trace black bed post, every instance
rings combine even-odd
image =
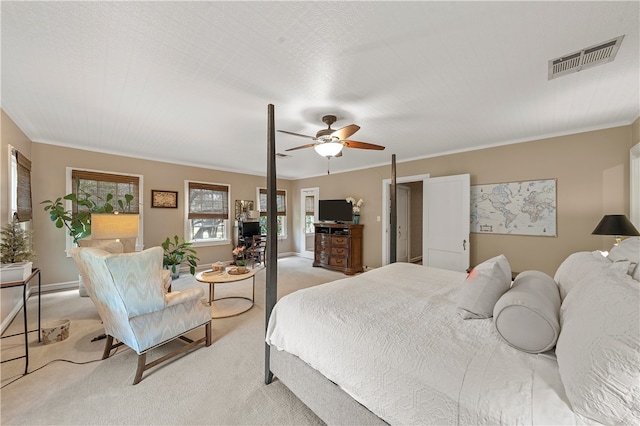
[[[275,130],[274,117],[274,105],[268,104],[268,111],[267,142],[268,145],[267,154],[267,232],[266,265],[265,332],[272,311],[277,301],[277,214],[276,195],[277,191],[276,168]],[[265,384],[270,384],[273,378],[273,374],[270,368],[270,346],[265,342]]]
[[[397,259],[397,211],[396,188],[396,158],[395,154],[392,154],[392,168],[391,173],[390,196],[390,218],[389,237],[390,249],[389,257],[390,263],[395,263]]]

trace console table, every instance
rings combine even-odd
[[[36,331],[38,332],[38,342],[41,342],[41,282],[40,269],[36,268],[32,270],[31,275],[22,281],[0,283],[0,289],[18,287],[23,286],[23,308],[24,331],[23,333],[18,333],[0,337],[3,338],[12,337],[24,333],[25,355],[24,355],[1,361],[1,363],[7,362],[23,358],[25,358],[25,376],[28,372],[29,354],[28,333]],[[27,312],[27,286],[30,282],[30,281],[37,276],[38,278],[38,329],[29,331],[28,329]]]
[[[364,225],[356,224],[316,223],[315,225],[314,267],[322,267],[343,272],[347,275],[352,275],[358,272],[363,272],[362,257],[362,238]]]

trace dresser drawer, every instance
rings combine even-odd
[[[331,256],[330,259],[330,263],[328,263],[332,266],[339,267],[347,267],[348,265],[348,257],[344,256]]]
[[[349,252],[349,251],[348,247],[332,246],[331,249],[331,255],[334,256],[344,256],[344,257],[348,256]]]
[[[350,240],[348,236],[333,236],[331,242],[332,247],[340,246],[343,247],[347,247],[349,244]]]

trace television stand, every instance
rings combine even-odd
[[[340,271],[348,275],[352,275],[359,272],[363,272],[362,257],[362,237],[363,225],[359,224],[329,223],[315,223],[315,235],[314,258],[313,266]]]

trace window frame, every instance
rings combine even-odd
[[[231,207],[231,184],[214,182],[209,182],[185,179],[184,184],[184,195],[183,199],[184,203],[184,223],[183,236],[184,240],[191,243],[193,247],[218,246],[231,244],[231,240],[233,229],[233,223],[230,209]],[[190,209],[190,183],[212,186],[219,186],[227,188],[227,218],[223,219],[225,222],[224,238],[220,239],[211,238],[194,240],[191,236],[191,225],[189,217]]]
[[[281,233],[276,236],[280,240],[284,240],[288,238],[287,225],[288,225],[287,214],[287,207],[288,203],[287,198],[287,190],[277,189],[277,196],[280,195],[284,197],[284,211],[280,211],[277,213],[285,213],[283,214],[277,214],[277,219],[281,224]],[[262,226],[262,218],[266,216],[267,206],[261,206],[261,194],[266,194],[267,188],[263,187],[256,187],[257,205],[257,209],[259,213],[259,219]]]
[[[138,201],[139,227],[135,250],[140,251],[144,249],[144,214],[143,203],[144,187],[143,174],[125,173],[101,170],[81,168],[77,167],[66,167],[66,190],[65,194],[71,194],[74,190],[74,180],[72,176],[74,170],[77,171],[104,174],[136,177],[138,180]],[[65,232],[66,240],[66,252],[68,258],[69,256],[69,250],[75,246],[73,239],[67,232]],[[73,211],[73,202],[70,200],[65,200],[65,209],[69,211]]]

